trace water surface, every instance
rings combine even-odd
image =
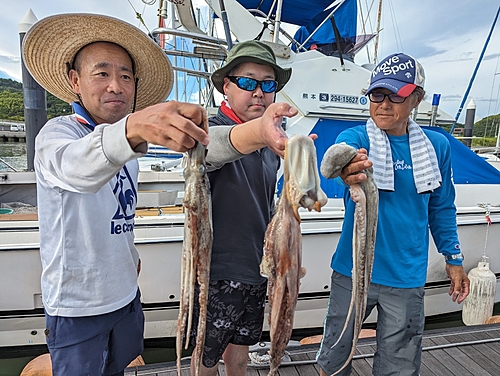
[[[23,171],[27,169],[27,161],[26,142],[10,142],[4,143],[0,142],[0,171],[13,171],[13,169],[7,165],[9,165],[19,171]]]

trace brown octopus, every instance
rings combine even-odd
[[[176,343],[177,363],[177,373],[181,374],[180,364],[184,339],[186,349],[188,347],[193,315],[193,311],[196,281],[199,286],[199,301],[200,311],[197,330],[196,344],[192,354],[195,367],[195,375],[199,375],[199,371],[202,357],[205,337],[208,291],[211,255],[213,237],[210,188],[205,162],[206,148],[201,143],[197,143],[193,148],[188,151],[187,162],[184,172],[185,182],[185,190],[183,202],[185,211],[184,236],[182,255],[181,278],[181,291]],[[208,124],[204,124],[204,129],[207,130]]]
[[[270,370],[268,376],[276,375],[283,355],[292,334],[294,314],[299,292],[300,280],[305,274],[305,269],[301,265],[301,236],[299,206],[313,210],[320,211],[322,206],[326,204],[327,197],[320,187],[320,181],[317,166],[316,151],[312,139],[306,136],[294,135],[287,141],[284,158],[284,182],[282,192],[277,205],[276,212],[266,230],[263,257],[260,267],[261,274],[268,278],[268,296],[270,309],[269,320],[271,344],[270,349]]]

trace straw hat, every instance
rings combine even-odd
[[[23,58],[26,66],[36,81],[49,92],[66,102],[70,103],[78,99],[71,86],[68,76],[68,68],[73,62],[75,54],[83,47],[94,42],[111,42],[121,46],[127,51],[134,61],[136,78],[138,78],[136,110],[140,110],[148,106],[164,101],[172,89],[173,79],[173,70],[169,60],[161,48],[141,30],[125,22],[112,17],[94,14],[75,14],[54,15],[43,19],[34,24],[28,31],[23,40]]]
[[[290,79],[292,71],[291,68],[283,68],[277,65],[275,55],[272,49],[267,45],[265,43],[253,40],[237,43],[230,51],[227,57],[226,64],[212,73],[211,79],[215,87],[220,93],[224,94],[223,85],[224,87],[224,79],[234,67],[240,64],[250,62],[271,66],[274,70],[278,84],[276,92],[280,91]]]

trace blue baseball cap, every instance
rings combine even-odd
[[[382,60],[374,69],[371,74],[370,82],[366,94],[368,94],[376,88],[385,88],[403,97],[408,97],[414,90],[418,86],[423,87],[425,80],[425,73],[423,68],[417,60],[411,56],[403,53],[395,53]]]

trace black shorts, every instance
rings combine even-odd
[[[222,280],[220,281],[210,281],[208,296],[205,343],[202,362],[205,367],[212,368],[217,364],[229,343],[239,345],[249,346],[257,343],[260,339],[263,326],[265,302],[267,287],[267,282],[257,286],[230,281]],[[193,347],[196,342],[196,335],[199,312],[198,297],[200,287],[196,286],[193,323],[190,335],[190,343]]]

